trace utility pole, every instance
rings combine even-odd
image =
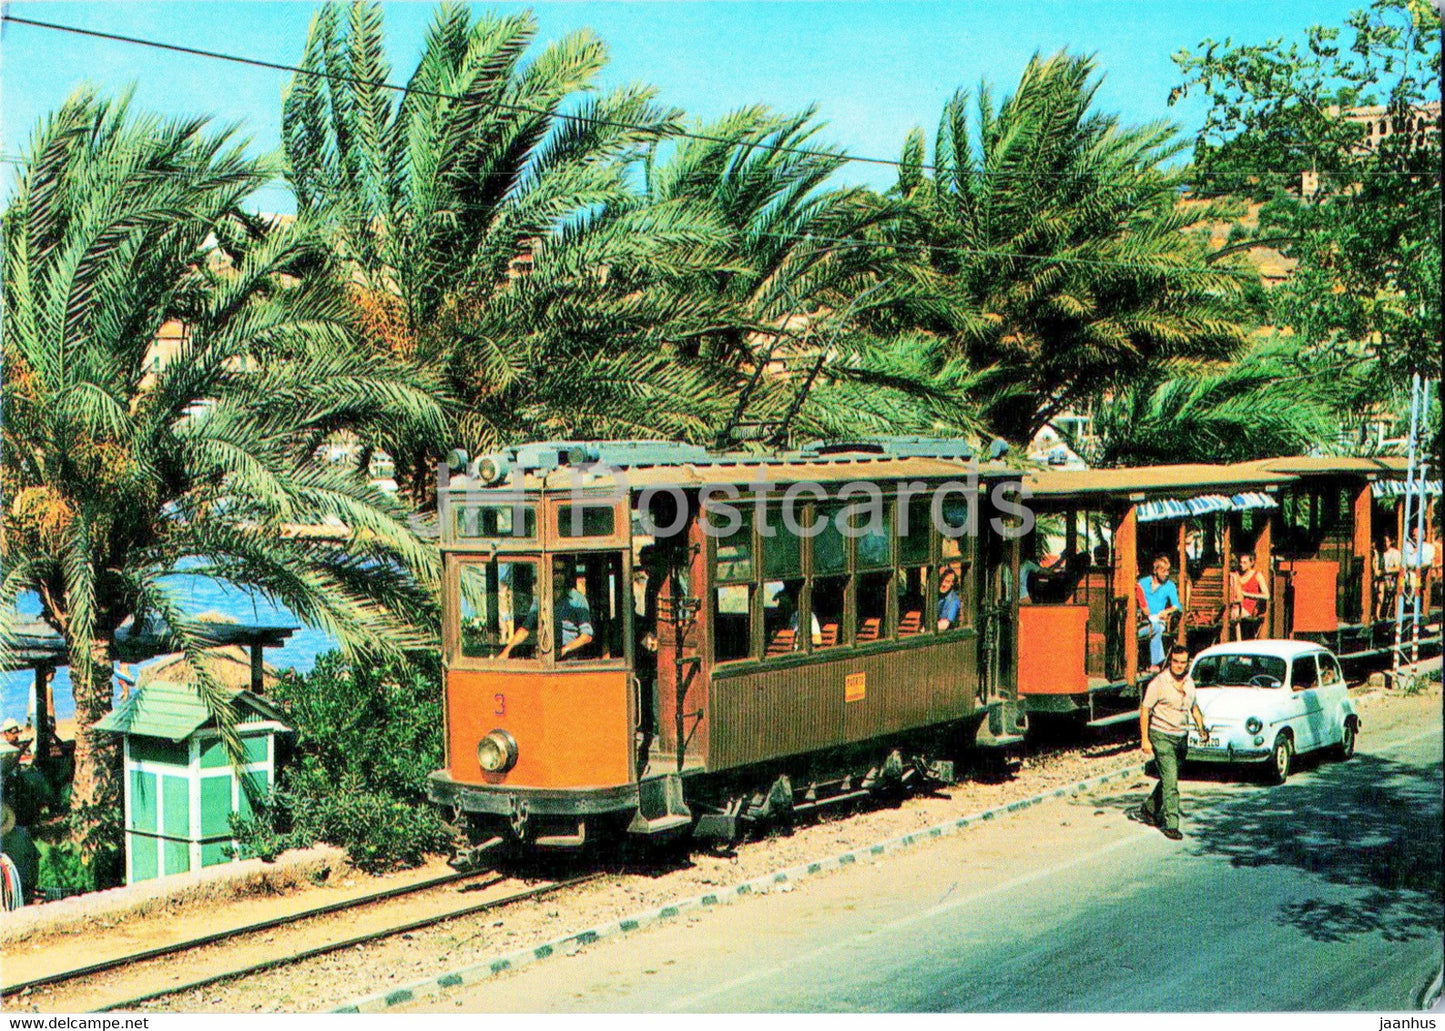
[[[1421,598],[1427,587],[1428,567],[1423,563],[1427,539],[1426,515],[1427,505],[1427,474],[1429,463],[1423,455],[1419,465],[1418,482],[1418,495],[1416,499],[1416,541],[1415,545],[1416,585],[1412,595],[1411,666],[1413,672],[1419,661],[1419,642],[1421,627],[1422,606],[1428,611],[1429,598]],[[1421,394],[1422,424],[1428,415],[1430,382],[1428,378],[1423,381]]]
[[[1402,537],[1407,537],[1411,523],[1412,508],[1411,503],[1415,485],[1416,453],[1419,419],[1421,380],[1419,373],[1415,373],[1412,379],[1410,426],[1407,449],[1407,464],[1402,525]],[[1405,600],[1402,592],[1396,592],[1394,617],[1395,627],[1391,683],[1398,685],[1403,647],[1403,627],[1405,619]],[[1403,560],[1406,541],[1399,543]],[[1409,573],[1405,572],[1405,583],[1409,584]],[[1421,548],[1416,548],[1417,563]],[[1423,480],[1420,488],[1423,496]]]

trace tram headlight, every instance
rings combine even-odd
[[[1257,717],[1251,716],[1245,722],[1245,728],[1248,733],[1253,734],[1258,734],[1262,729],[1262,721]]]
[[[490,485],[497,483],[506,476],[509,470],[509,463],[506,456],[502,454],[490,454],[479,459],[477,465],[478,476],[485,484]]]
[[[510,734],[503,730],[498,729],[490,732],[482,738],[477,747],[478,762],[483,770],[490,773],[499,773],[507,771],[515,764],[518,754],[517,744]]]

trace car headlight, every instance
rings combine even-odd
[[[510,734],[503,730],[493,730],[481,739],[477,747],[478,762],[483,770],[490,773],[501,773],[509,769],[515,764],[518,754],[517,744]]]
[[[1263,726],[1262,721],[1257,717],[1251,716],[1245,722],[1245,728],[1248,733],[1252,734],[1256,734],[1260,732]]]

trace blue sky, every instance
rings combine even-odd
[[[659,87],[661,100],[705,119],[759,101],[789,111],[815,104],[829,125],[823,137],[855,154],[896,159],[908,128],[921,124],[931,137],[944,101],[958,88],[989,78],[999,94],[1011,89],[1030,54],[1065,48],[1095,55],[1105,77],[1097,105],[1134,123],[1165,117],[1192,131],[1203,118],[1202,100],[1168,108],[1167,95],[1180,78],[1170,55],[1207,37],[1255,42],[1284,35],[1296,39],[1310,23],[1336,24],[1366,0],[1202,0],[1192,3],[1157,0],[841,0],[722,2],[572,2],[475,4],[507,11],[529,6],[537,15],[541,42],[587,26],[608,43],[612,57],[602,85],[641,81]],[[241,122],[260,150],[277,147],[283,73],[6,24],[0,54],[0,135],[7,158],[21,152],[37,120],[86,80],[110,91],[134,82],[139,105],[170,114],[211,114],[224,122]],[[313,4],[282,2],[173,2],[164,3],[9,3],[14,15],[295,64],[300,57]],[[434,5],[407,1],[384,6],[394,81],[403,81],[413,68]],[[840,179],[886,188],[895,176],[888,169],[854,163]],[[283,189],[256,197],[258,208],[291,210]],[[6,192],[15,171],[6,165]]]

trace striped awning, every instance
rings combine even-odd
[[[1141,504],[1138,509],[1138,521],[1145,522],[1188,518],[1219,511],[1243,511],[1253,509],[1267,509],[1279,507],[1274,498],[1263,492],[1245,492],[1231,496],[1215,494],[1202,495],[1185,499],[1160,499]]]
[[[1402,497],[1407,491],[1406,481],[1397,479],[1375,481],[1371,484],[1372,490],[1372,495],[1376,498]],[[1425,494],[1432,496],[1439,496],[1442,492],[1442,481],[1438,479],[1424,481]],[[1417,480],[1416,489],[1419,489]]]

